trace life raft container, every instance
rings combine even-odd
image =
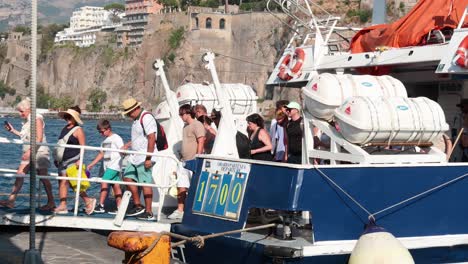
[[[299,77],[301,75],[301,71],[300,71],[303,65],[305,57],[305,53],[303,49],[299,48],[296,48],[294,53],[294,57],[291,56],[291,54],[286,55],[281,63],[280,67],[280,71],[277,76],[281,79],[287,81],[291,80],[291,79]],[[292,58],[296,58],[296,63],[290,69],[289,64]]]
[[[349,97],[340,107],[335,110],[335,120],[340,133],[348,141],[355,144],[379,143],[402,142],[416,145],[420,143],[431,142],[440,136],[449,129],[448,125],[445,120],[444,112],[438,103],[427,98],[423,97],[414,98],[396,97]]]
[[[460,67],[464,68],[468,68],[468,58],[467,54],[468,44],[468,36],[466,36],[463,40],[459,46],[459,47],[456,52],[456,59],[455,63]]]

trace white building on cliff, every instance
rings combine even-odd
[[[110,18],[110,12],[107,11],[102,7],[85,6],[75,10],[72,15],[70,19],[70,28],[73,30],[83,29],[103,26],[111,23]]]
[[[57,33],[55,37],[55,43],[59,44],[63,44],[67,42],[72,42],[79,47],[87,47],[94,44],[96,41],[96,33],[100,31],[104,28],[116,27],[121,25],[113,25],[110,18],[111,16],[110,12],[101,7],[85,6],[75,10],[70,19],[70,28],[67,28]]]

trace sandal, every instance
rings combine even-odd
[[[93,212],[95,208],[96,204],[96,202],[97,202],[95,198],[91,198],[89,202],[86,205],[85,212],[87,215],[91,215]]]
[[[0,202],[0,207],[4,207],[10,209],[14,208],[14,201],[3,200],[1,201]]]
[[[65,207],[58,207],[53,210],[55,214],[68,214],[68,209],[65,205]]]
[[[53,210],[57,207],[55,205],[51,205],[48,204],[44,205],[38,208],[39,210],[44,211],[55,211]]]

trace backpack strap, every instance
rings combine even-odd
[[[79,128],[80,128],[80,126],[76,126],[74,127],[62,138],[65,143],[66,145],[68,141],[68,140],[73,133]]]
[[[154,120],[154,116],[149,112],[145,111],[144,110],[140,117],[139,121],[141,126],[143,130],[143,133],[145,137],[147,136],[143,123],[143,117],[148,114],[152,116]]]

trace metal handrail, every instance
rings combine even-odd
[[[62,144],[41,143],[37,143],[37,146],[60,147],[80,149],[80,154],[78,170],[78,175],[82,175],[83,170],[82,165],[83,165],[84,151],[86,150],[119,152],[125,154],[135,154],[148,156],[152,156],[160,158],[165,158],[173,160],[178,166],[180,162],[175,156],[165,154],[144,152],[118,149],[97,147],[89,146]],[[89,178],[84,179],[80,177],[52,176],[36,176],[40,179],[50,179],[65,180],[69,181],[73,180],[77,181],[77,187],[75,191],[75,195],[74,216],[77,216],[78,212],[80,189],[82,181],[105,183],[117,183],[123,185],[133,185],[137,186],[157,188],[158,190],[171,188],[177,184],[178,180],[173,181],[173,183],[167,186],[161,186],[154,184],[139,183],[119,181],[110,181],[106,180]],[[0,143],[23,145],[24,144],[31,144],[30,142],[26,142],[16,139],[11,140],[4,137],[0,137]],[[24,178],[30,177],[28,175],[20,174],[11,174],[7,177]],[[2,173],[6,169],[0,169],[0,177]]]

